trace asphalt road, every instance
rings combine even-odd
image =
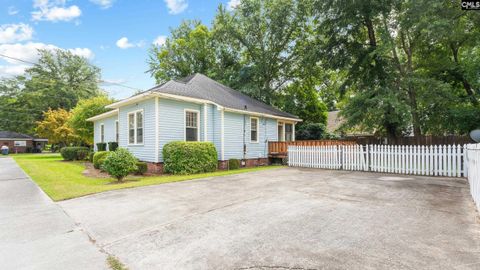
[[[114,254],[132,270],[137,269],[480,269],[480,234],[477,213],[470,197],[466,179],[390,175],[371,173],[287,168],[243,174],[166,184],[132,189],[118,190],[61,202],[61,206],[108,252]]]
[[[37,269],[54,270],[77,269],[81,270],[94,269],[106,269],[106,255],[96,246],[90,240],[86,233],[56,204],[25,174],[11,158],[0,158],[0,269]]]

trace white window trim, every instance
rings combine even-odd
[[[278,141],[278,126],[281,125],[282,127],[282,138],[280,138],[280,141],[285,141],[285,122],[283,121],[278,121],[277,119],[277,128],[276,126],[277,139]]]
[[[99,127],[100,129],[100,143],[105,143],[105,127],[104,123],[100,123]],[[102,126],[103,128],[103,133],[102,130]],[[103,140],[102,138],[103,136]]]
[[[259,143],[259,136],[260,138],[259,134],[260,130],[259,129],[259,118],[257,117],[250,117],[250,143]],[[256,130],[257,136],[255,140],[252,139],[251,134],[252,128],[251,123],[252,119],[256,119]]]
[[[120,130],[119,121],[117,120],[115,120],[115,139],[118,145],[120,138]]]
[[[200,112],[199,110],[189,109],[184,109],[183,123],[184,137],[184,141],[186,141],[186,113],[189,112],[193,112],[197,114],[197,141],[201,141],[200,138],[200,125],[201,127],[200,118]]]
[[[132,146],[143,146],[145,137],[144,135],[145,133],[145,117],[144,110],[142,109],[138,109],[140,110],[131,111],[127,113],[127,145]],[[143,113],[142,114],[142,130],[143,128],[142,137],[142,143],[137,143],[137,118],[136,114],[139,112]],[[129,116],[133,114],[134,116],[134,144],[130,143],[129,126]]]
[[[292,140],[290,141],[294,141],[294,125],[296,124],[289,122],[283,122],[284,128],[284,139],[286,142],[286,130],[285,128],[287,124],[292,125]]]
[[[278,127],[281,123],[282,127],[282,136],[281,141],[285,141],[286,137],[285,136],[285,125],[288,124],[292,124],[292,141],[295,141],[295,124],[297,124],[293,121],[283,121],[277,120],[277,140],[278,138]]]

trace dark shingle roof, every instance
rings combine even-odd
[[[149,91],[201,99],[208,100],[225,107],[233,109],[244,110],[246,105],[246,111],[261,113],[290,118],[298,118],[297,116],[284,112],[230,88],[215,81],[202,74],[197,73],[178,80],[172,80],[151,89]]]
[[[29,139],[33,139],[33,137],[28,135],[15,132],[9,131],[0,131],[0,138],[14,138]]]

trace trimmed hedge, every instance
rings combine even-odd
[[[99,151],[95,153],[93,157],[93,164],[95,169],[101,169],[102,166],[105,160],[109,153],[108,151]]]
[[[231,170],[239,169],[240,167],[240,160],[238,159],[229,159],[228,164],[228,169]]]
[[[88,160],[89,154],[89,150],[88,148],[86,149],[81,149],[77,151],[77,160]]]
[[[212,172],[217,169],[218,161],[216,148],[213,143],[207,142],[170,142],[163,147],[164,171],[165,173],[180,174],[191,174],[207,172]]]
[[[87,156],[89,151],[89,147],[63,147],[60,151],[62,158],[65,160],[71,161],[76,160],[85,160]]]
[[[106,151],[107,149],[107,144],[105,143],[98,143],[96,144],[97,146],[97,151]]]
[[[118,143],[116,142],[108,142],[108,150],[111,151],[115,151],[118,147]]]
[[[134,173],[137,175],[142,175],[147,172],[148,168],[147,164],[148,163],[139,161],[136,163],[137,169]]]

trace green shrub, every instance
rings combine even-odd
[[[229,159],[228,164],[228,169],[231,170],[239,169],[240,167],[240,160],[238,159]]]
[[[172,142],[167,144],[163,148],[164,168],[164,172],[175,174],[190,174],[216,171],[218,163],[217,152],[213,143],[207,142]]]
[[[92,151],[88,153],[90,154],[89,155],[88,160],[91,162],[93,162],[93,158],[95,153],[96,152]]]
[[[107,150],[106,146],[107,148],[107,144],[105,143],[98,143],[96,144],[97,146],[97,151],[105,151]]]
[[[61,155],[64,160],[72,161],[75,160],[83,160],[86,158],[86,154],[84,153],[88,153],[89,149],[88,147],[63,147],[60,151]]]
[[[108,142],[108,150],[111,151],[115,151],[118,147],[118,143],[116,142]]]
[[[106,158],[109,153],[110,152],[104,151],[98,151],[100,152],[96,152],[93,157],[93,162],[94,168],[99,169],[101,169],[102,165],[104,162]]]
[[[130,173],[137,171],[137,160],[128,150],[123,148],[120,148],[115,151],[108,154],[103,164],[102,168],[109,174],[113,177],[120,181]]]
[[[135,172],[136,175],[142,175],[147,172],[148,168],[148,166],[146,162],[143,162],[139,161],[136,163],[137,169]]]
[[[89,150],[88,148],[86,149],[81,149],[77,151],[77,160],[87,160],[89,156]]]

